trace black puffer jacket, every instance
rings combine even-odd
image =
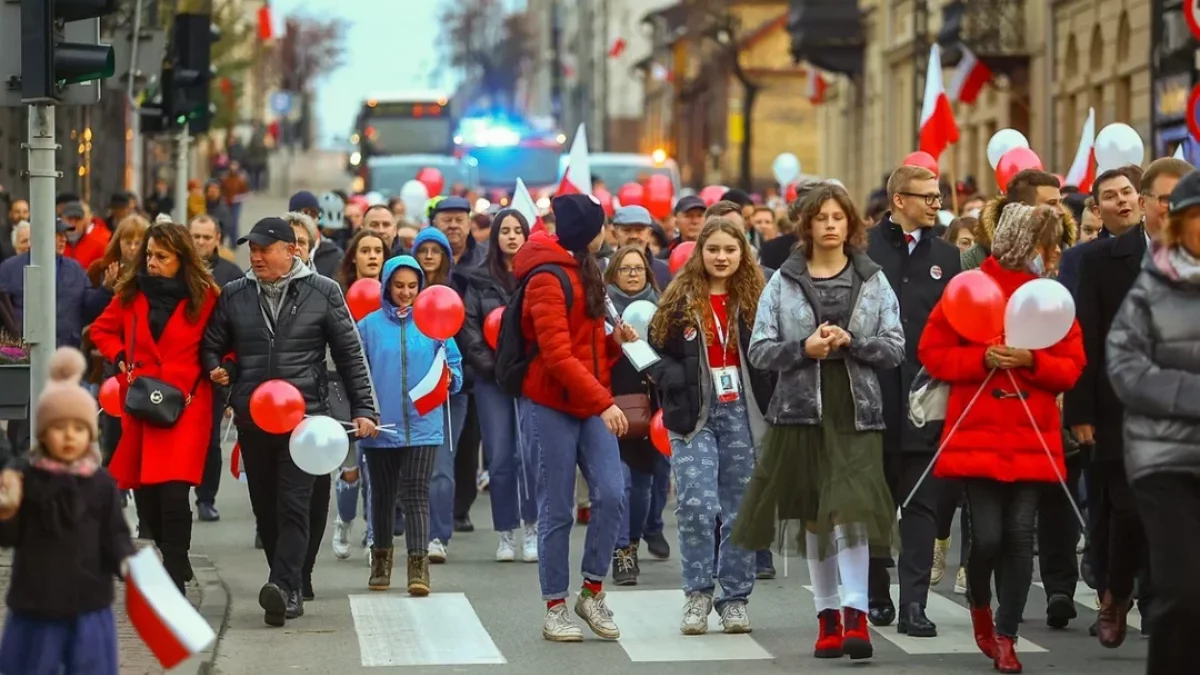
[[[330,279],[313,273],[307,266],[301,265],[285,289],[277,324],[272,328],[265,299],[260,298],[258,282],[249,276],[230,283],[224,287],[206,329],[202,349],[203,366],[206,371],[222,366],[229,370],[232,383],[229,403],[240,425],[250,425],[249,398],[258,385],[270,379],[282,379],[296,386],[305,397],[307,413],[311,415],[329,414],[329,388],[326,367],[326,349],[328,345],[337,369],[346,385],[352,417],[377,418],[370,378],[357,330],[339,287]],[[237,363],[225,361],[225,355],[233,352]]]
[[[512,294],[502,284],[493,277],[487,267],[476,267],[463,272],[459,276],[465,286],[465,319],[456,340],[463,357],[475,376],[490,381],[495,381],[495,352],[486,342],[483,332],[483,324],[487,316],[494,310],[507,304]]]

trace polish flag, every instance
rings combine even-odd
[[[611,44],[607,55],[611,58],[619,58],[624,52],[627,46],[627,41],[621,37],[617,37]]]
[[[234,478],[245,483],[247,479],[244,472],[244,464],[241,456],[240,443],[235,443],[231,453],[229,469]]]
[[[257,29],[259,39],[264,42],[271,40],[274,36],[273,21],[270,4],[265,2],[258,10],[257,17],[258,24]]]
[[[993,79],[993,72],[971,51],[964,45],[960,45],[962,57],[953,74],[948,92],[949,99],[954,103],[973,104],[977,98],[983,87]]]
[[[959,131],[943,84],[940,49],[935,43],[931,48],[926,76],[924,97],[920,120],[919,135],[919,150],[928,153],[937,160],[946,147],[959,141]]]
[[[430,369],[422,379],[409,391],[409,395],[419,415],[423,416],[442,405],[448,400],[451,377],[450,369],[445,357],[445,347],[440,347],[437,351]]]
[[[556,196],[571,194],[592,194],[592,180],[585,124],[581,123],[577,130],[569,153],[567,167],[556,193]]]
[[[1091,107],[1081,133],[1080,143],[1071,167],[1065,177],[1066,184],[1078,187],[1081,192],[1086,193],[1090,192],[1095,176],[1096,161],[1094,147],[1096,133],[1095,126],[1095,110]]]
[[[531,233],[544,230],[545,226],[539,215],[536,205],[527,187],[521,178],[518,177],[511,204],[511,207],[523,215],[530,226]]]
[[[824,102],[829,83],[819,70],[810,66],[808,70],[805,93],[807,100],[815,106]]]
[[[208,647],[215,641],[216,635],[208,623],[177,588],[163,566],[153,548],[147,547],[128,559],[128,569],[125,580],[126,610],[129,618],[144,642],[154,654],[164,669],[168,670]]]

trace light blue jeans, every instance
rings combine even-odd
[[[523,524],[531,525],[537,522],[537,505],[535,495],[535,468],[521,446],[517,427],[518,423],[515,400],[504,393],[494,382],[476,380],[474,393],[479,417],[484,456],[489,477],[489,491],[494,531],[501,532],[516,530]]]
[[[358,503],[361,492],[363,503],[363,513],[366,524],[367,541],[369,545],[373,540],[373,530],[371,514],[371,504],[368,471],[361,446],[355,443],[355,451],[359,473],[358,479],[352,482],[345,480],[340,469],[334,480],[337,517],[342,523],[349,523],[355,520],[358,514]]]
[[[449,415],[442,416],[450,421],[450,433],[445,434],[445,440],[436,453],[430,487],[430,540],[439,540],[444,544],[449,542],[453,533],[455,481],[455,452],[466,416],[469,401],[467,394],[457,394],[450,397],[449,404]]]

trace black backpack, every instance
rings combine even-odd
[[[566,306],[569,311],[573,303],[573,287],[570,279],[560,264],[544,264],[536,267],[523,279],[503,311],[500,331],[498,336],[495,358],[495,375],[497,383],[506,394],[515,398],[522,397],[523,382],[530,364],[538,352],[536,340],[530,348],[526,344],[521,325],[525,287],[539,273],[549,273],[557,277],[563,289]]]

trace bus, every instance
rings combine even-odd
[[[479,187],[488,193],[510,193],[519,177],[532,192],[536,193],[538,189],[556,186],[559,177],[558,168],[566,137],[547,121],[478,117],[463,119],[453,139],[456,147],[456,153],[465,160]]]
[[[350,139],[356,150],[350,154],[351,172],[358,173],[357,169],[366,165],[370,159],[377,157],[420,154],[452,156],[454,148],[453,140],[456,123],[450,95],[438,90],[413,90],[413,91],[374,96],[364,101]]]

